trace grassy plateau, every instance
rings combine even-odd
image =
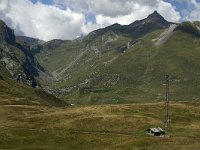
[[[151,137],[145,134],[145,129],[152,127],[162,127],[163,115],[163,103],[128,104],[114,105],[100,105],[86,106],[60,107],[40,106],[22,105],[0,105],[0,149],[3,150],[7,149],[12,150],[68,150],[72,149],[83,150],[97,150],[124,149],[151,150],[170,149],[175,150],[179,149],[184,150],[190,149],[194,150],[198,150],[200,146],[200,108],[199,110],[200,103],[184,102],[172,102],[170,105],[170,138],[164,137]]]

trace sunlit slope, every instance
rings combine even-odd
[[[66,103],[55,97],[51,95],[46,93],[40,89],[34,89],[21,83],[17,83],[17,82],[11,79],[0,79],[0,105],[30,105],[51,106],[65,106],[66,104]]]
[[[118,103],[139,101],[148,100],[159,100],[163,98],[163,94],[164,88],[162,84],[165,74],[168,74],[172,76],[171,95],[174,100],[199,100],[199,82],[200,46],[200,40],[198,36],[181,30],[174,31],[172,35],[161,45],[154,44],[161,38],[162,34],[166,30],[156,30],[137,40],[131,42],[133,43],[129,49],[127,47],[127,43],[133,39],[128,36],[118,35],[112,32],[100,37],[96,37],[87,48],[81,49],[76,48],[76,50],[71,53],[73,51],[63,50],[66,53],[62,55],[55,49],[55,54],[60,55],[58,60],[66,58],[66,61],[61,61],[66,65],[60,65],[62,66],[60,70],[51,68],[58,81],[54,84],[51,87],[57,95],[72,101],[78,101],[80,103]],[[74,45],[79,45],[80,41],[74,41]],[[105,42],[107,38],[113,39],[108,42]],[[53,55],[47,59],[57,56]],[[47,63],[51,66],[51,61]],[[77,51],[78,55],[74,55]]]
[[[168,73],[171,77],[171,97],[175,100],[199,100],[199,88],[198,84],[199,80],[199,69],[200,29],[199,22],[184,22],[179,24],[168,22],[156,12],[146,18],[126,26],[115,24],[108,27],[91,32],[89,35],[70,41],[53,40],[44,44],[36,54],[36,56],[42,66],[51,73],[56,82],[49,84],[43,84],[43,86],[55,95],[71,102],[88,104],[103,103],[122,103],[131,102],[154,101],[158,101],[162,99],[164,89],[163,85],[164,76]]]
[[[198,150],[200,146],[200,138],[199,134],[200,130],[200,115],[199,103],[190,103],[170,103],[170,127],[169,132],[170,138],[158,137],[151,137],[145,134],[145,132],[148,128],[155,127],[162,127],[163,123],[163,103],[150,103],[122,105],[110,105],[78,106],[66,108],[31,106],[0,106],[0,119],[1,123],[0,126],[2,130],[0,130],[0,149],[22,149],[31,150],[35,149],[50,150],[64,150],[68,149],[79,150],[100,150],[104,149],[108,150],[129,149],[143,149],[152,150],[169,149]]]

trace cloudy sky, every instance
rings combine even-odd
[[[189,20],[191,21],[196,20],[200,20],[200,0],[0,0],[0,19],[6,22],[8,26],[14,29],[17,35],[22,35],[41,39],[45,40],[60,39],[73,39],[83,34],[86,34],[96,29],[104,27],[112,24],[117,22],[123,25],[128,24],[136,20],[142,19],[146,17],[155,10],[156,10],[169,21],[178,22]]]

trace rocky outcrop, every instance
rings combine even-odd
[[[35,87],[38,85],[36,82],[35,78],[39,77],[39,71],[43,71],[43,68],[40,66],[28,47],[25,47],[20,44],[16,42],[16,39],[13,30],[8,27],[3,21],[0,21],[0,64],[1,69],[7,70],[7,74],[8,72],[12,78],[24,83],[30,86]]]
[[[0,20],[0,43],[5,42],[9,43],[10,44],[14,44],[16,40],[15,39],[14,31],[7,26],[4,22]]]

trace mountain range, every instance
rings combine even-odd
[[[147,101],[161,101],[163,97],[164,88],[163,84],[165,74],[170,74],[170,95],[172,100],[187,101],[199,101],[200,97],[200,58],[200,22],[189,22],[175,23],[166,21],[160,14],[155,11],[146,18],[142,20],[135,21],[129,25],[114,24],[105,28],[99,29],[92,32],[85,36],[72,40],[63,40],[57,39],[46,42],[41,40],[23,36],[15,36],[13,31],[2,21],[0,23],[0,81],[1,103],[11,103],[13,99],[16,102],[26,102],[47,104],[62,105],[66,103],[91,104],[112,103],[129,103]],[[28,97],[23,95],[32,95]]]

